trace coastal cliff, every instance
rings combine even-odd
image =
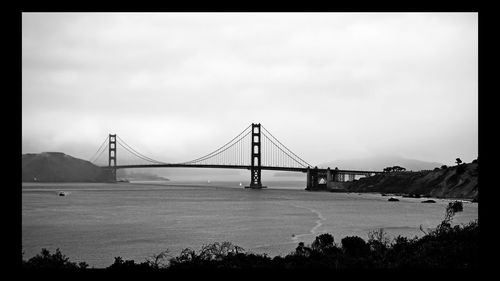
[[[350,192],[374,192],[404,194],[426,196],[440,198],[454,198],[477,199],[478,195],[478,165],[477,161],[475,163],[463,164],[442,169],[437,169],[429,171],[409,172],[399,172],[385,173],[357,180],[356,181],[343,183],[344,188]]]

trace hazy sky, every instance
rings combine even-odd
[[[468,163],[478,155],[478,13],[431,13],[427,14],[361,13],[47,13],[23,13],[22,21],[22,152],[61,151],[76,157],[90,159],[109,133],[115,133],[141,153],[166,162],[188,161],[208,153],[229,141],[252,122],[262,124],[282,142],[309,163],[314,164],[341,159],[368,157],[387,154],[451,164],[457,156]]]

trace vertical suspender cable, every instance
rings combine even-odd
[[[261,164],[262,166],[266,166],[266,160],[265,156],[267,147],[266,145],[265,138],[263,138],[263,142],[261,139],[261,149],[263,150],[261,154],[261,162],[262,160]],[[262,138],[262,135],[261,136]]]

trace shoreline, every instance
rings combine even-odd
[[[355,191],[341,190],[343,191],[337,190],[331,190],[324,189],[326,190],[307,190],[305,191],[312,192],[325,192],[334,193],[357,194],[363,194],[380,195],[383,197],[397,197],[401,198],[424,199],[434,199],[455,200],[464,201],[472,203],[478,203],[478,201],[474,201],[474,198],[458,197],[436,197],[419,195],[417,197],[411,194],[407,193],[390,193],[374,191],[365,192],[363,191]]]

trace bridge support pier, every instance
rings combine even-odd
[[[333,174],[330,168],[328,166],[326,174],[326,179],[327,183],[328,183],[334,180]]]
[[[348,174],[348,181],[354,181],[355,177],[355,175],[353,174]]]
[[[318,167],[312,168],[314,169],[308,168],[307,171],[307,175],[306,190],[326,190],[327,188],[328,176],[328,172],[326,171],[322,171],[318,170]],[[320,183],[320,181],[322,178],[324,182]]]
[[[306,190],[312,190],[314,188],[313,185],[315,176],[314,175],[314,170],[312,170],[308,167],[307,169]]]
[[[261,182],[261,125],[252,123],[251,156],[251,178],[250,185],[244,188],[248,188],[257,189],[266,188],[266,186],[263,186]]]
[[[336,181],[340,182],[344,182],[345,180],[345,174],[343,173],[338,173],[337,175],[337,179]]]

